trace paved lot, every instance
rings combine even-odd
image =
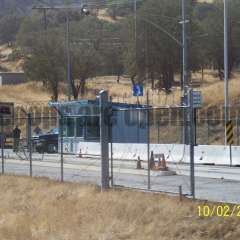
[[[205,199],[213,201],[236,203],[240,203],[240,168],[232,168],[225,166],[204,166],[198,165],[196,168],[196,197],[200,199]],[[79,158],[75,156],[64,156],[64,179],[67,181],[100,184],[100,159],[84,158]],[[189,194],[190,185],[189,176],[189,165],[175,164],[170,164],[169,167],[177,172],[177,175],[173,176],[158,176],[158,173],[151,171],[151,190],[156,191],[163,191],[177,193],[180,185],[182,186],[184,194]],[[147,189],[148,181],[146,166],[146,162],[142,164],[145,169],[141,170],[136,170],[136,162],[132,161],[120,161],[114,160],[114,175],[113,180],[115,185],[136,188]],[[60,180],[60,157],[57,155],[49,155],[33,154],[33,176],[42,176]],[[29,162],[23,155],[21,156],[15,154],[10,151],[5,151],[5,173],[23,175],[29,175]]]

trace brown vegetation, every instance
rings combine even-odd
[[[88,98],[92,99],[95,98],[99,91],[103,89],[108,90],[114,101],[130,103],[137,103],[137,98],[132,96],[132,88],[130,80],[125,78],[120,80],[120,84],[116,82],[117,76],[107,76],[105,77],[99,77],[87,80],[86,89],[86,95],[82,98]],[[17,103],[46,102],[51,99],[51,94],[43,88],[41,83],[34,82],[30,82],[25,84],[4,86],[0,88],[0,101],[11,101]],[[203,94],[204,107],[215,106],[220,106],[224,104],[224,83],[215,76],[213,72],[206,71],[204,79],[200,86],[197,90],[201,90]],[[179,104],[181,93],[179,86],[174,88],[171,94],[166,94],[164,91],[152,90],[149,83],[145,88],[145,96],[139,98],[140,103],[146,104],[146,91],[149,90],[149,96],[150,104],[157,105],[166,105]],[[240,73],[234,73],[233,78],[230,80],[229,85],[231,104],[238,104],[240,95],[239,89],[240,89]],[[200,73],[198,73],[193,76],[196,80],[200,79]],[[60,100],[65,100],[68,98],[61,93]]]
[[[235,217],[224,218],[216,217],[206,218],[198,217],[197,208],[198,203],[187,200],[180,202],[177,197],[172,197],[161,194],[144,193],[125,191],[117,191],[111,190],[107,192],[101,193],[97,187],[70,183],[59,183],[45,179],[31,179],[26,177],[0,176],[0,233],[1,239],[8,240],[58,240],[62,239],[71,240],[81,240],[96,239],[100,240],[121,239],[131,240],[182,239],[192,240],[207,239],[221,239],[230,240],[239,239],[240,235],[239,227],[239,220]]]

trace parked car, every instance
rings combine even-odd
[[[58,140],[59,132],[58,128],[54,128],[44,134],[42,134],[33,138],[34,147],[37,152],[42,153],[46,153],[44,152],[51,153],[57,153],[58,151]]]

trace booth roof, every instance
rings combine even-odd
[[[93,105],[97,106],[99,105],[99,101],[98,99],[94,100],[82,99],[80,100],[70,101],[58,102],[54,102],[50,101],[49,104],[50,107],[54,107],[58,108],[59,107],[76,106],[83,105],[81,106]],[[131,104],[128,103],[112,102],[112,107],[115,108],[136,108],[147,107],[147,105]]]

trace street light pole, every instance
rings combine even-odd
[[[69,27],[70,29],[69,22],[69,13],[67,9],[66,18],[66,47],[67,63],[67,75],[68,91],[68,99],[70,102],[71,98],[71,71],[70,54],[70,48],[69,31]]]
[[[225,125],[225,145],[227,145],[227,132],[226,125],[229,119],[229,104],[228,85],[228,77],[229,73],[228,64],[228,0],[224,0],[224,107]]]
[[[134,7],[133,5],[134,11],[134,33],[135,49],[135,57],[136,67],[137,65],[137,55],[138,57],[137,50],[137,0],[134,0]]]
[[[186,22],[187,24],[186,16],[186,11],[185,0],[182,0],[182,53],[183,51],[182,58],[182,72],[183,70],[182,77],[182,86],[185,96],[187,93],[188,80],[187,71],[187,45],[186,28]]]
[[[48,10],[64,10],[67,12],[66,15],[66,45],[67,71],[67,75],[68,93],[68,100],[71,100],[72,91],[71,88],[71,68],[70,49],[69,30],[70,26],[69,21],[69,10],[73,9],[76,10],[78,9],[81,10],[81,14],[88,15],[90,14],[89,10],[87,9],[86,5],[74,6],[54,6],[53,1],[51,1],[50,4],[50,6],[35,6],[31,9],[38,10],[42,10],[44,11],[44,15]],[[45,26],[47,26],[47,21],[46,24]]]
[[[135,40],[135,45],[137,42],[137,0],[134,0],[134,32],[135,30],[134,34]]]
[[[188,103],[187,97],[188,93],[189,84],[188,79],[188,73],[187,54],[187,32],[186,25],[189,21],[186,18],[186,7],[185,0],[182,0],[182,22],[181,20],[182,28],[182,86],[181,86],[183,93],[182,100],[182,104],[187,105]],[[188,113],[184,109],[183,114],[183,122],[182,135],[182,139],[184,144],[188,144],[190,143],[189,134],[189,130],[190,130],[188,126],[189,117],[190,117]]]

